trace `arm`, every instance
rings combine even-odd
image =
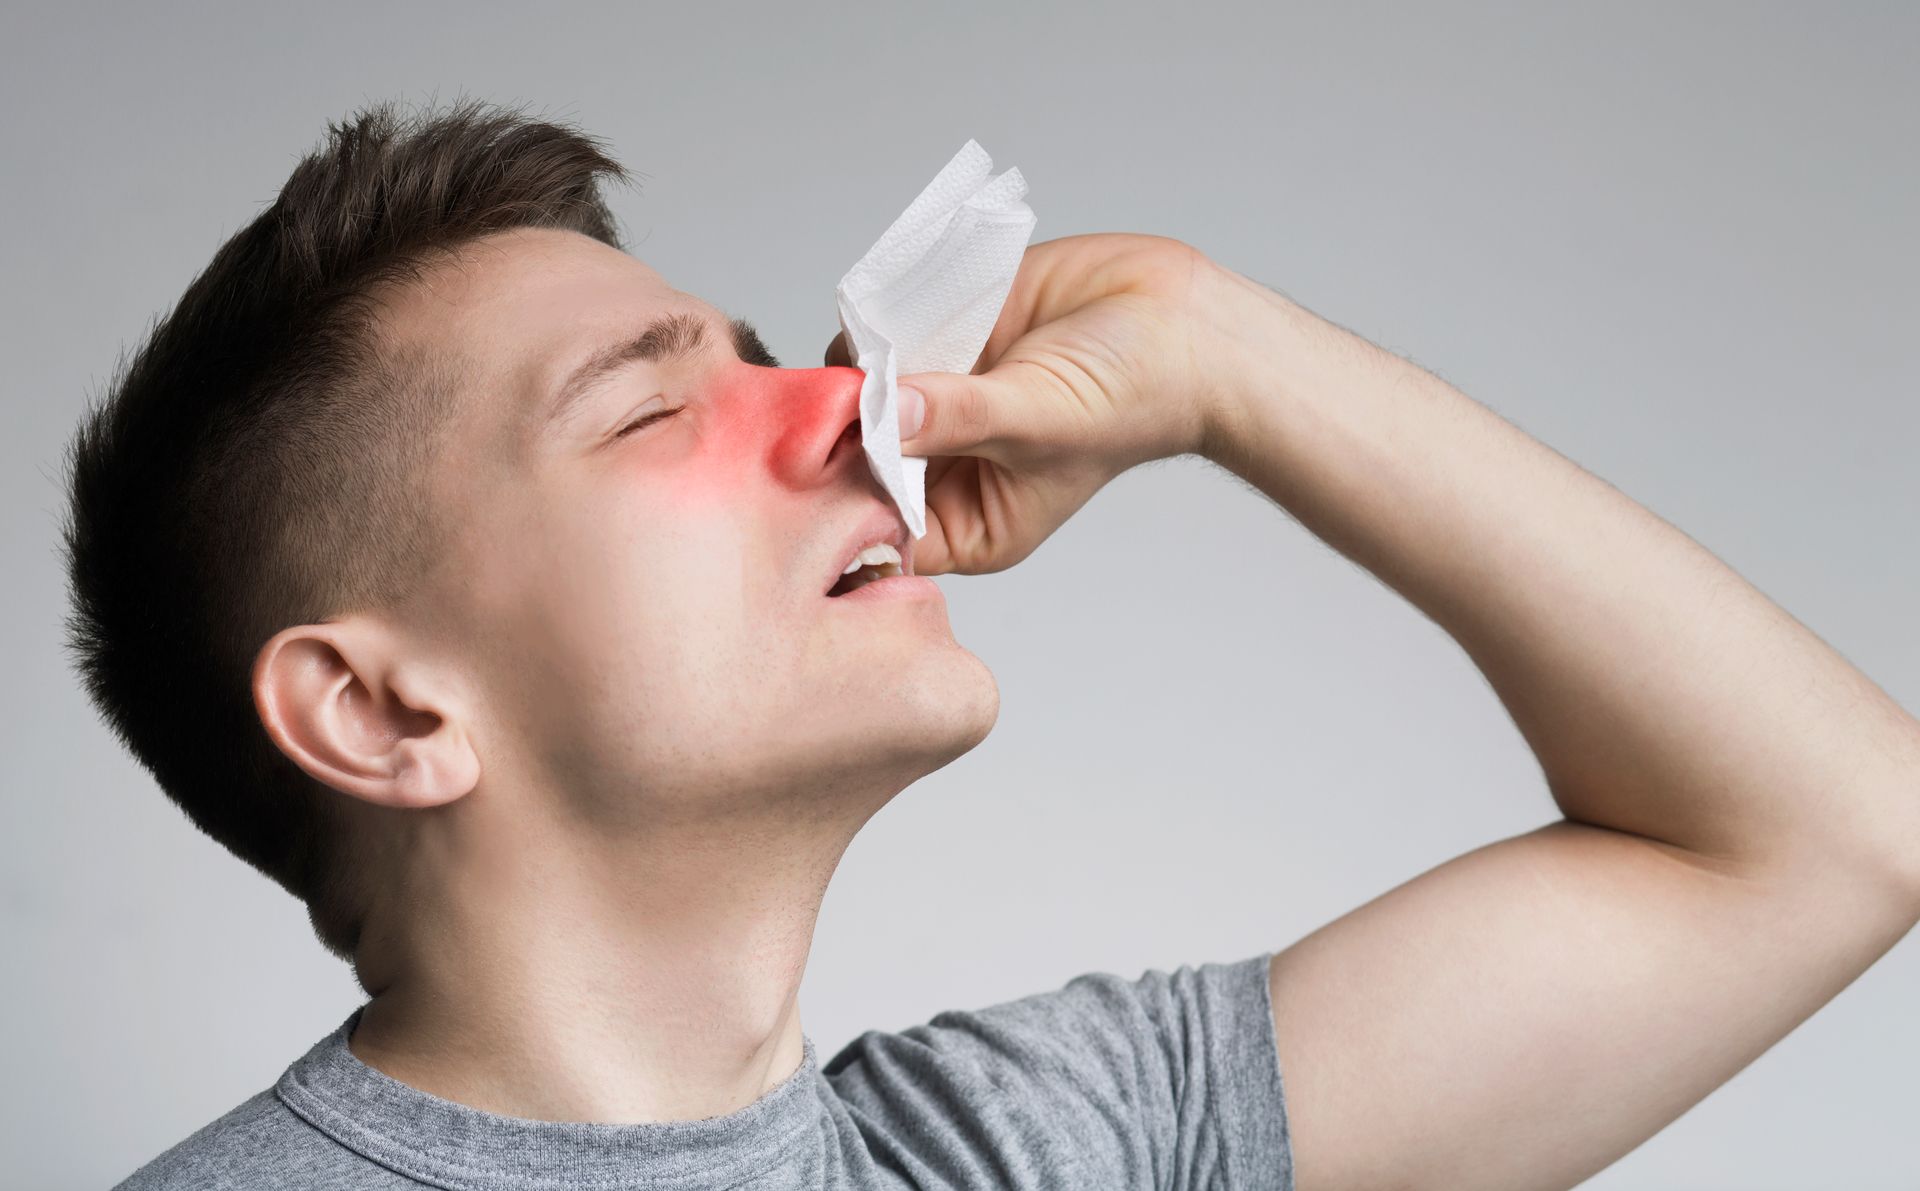
[[[1385,581],[1452,634],[1487,677],[1537,756],[1565,821],[1473,851],[1396,888],[1275,955],[1269,977],[1300,1191],[1571,1187],[1663,1128],[1835,996],[1920,920],[1920,726],[1863,675],[1699,546],[1637,504],[1435,378],[1164,237],[1093,233],[1032,246],[974,373],[902,376],[925,400],[906,452],[928,457],[929,534],[916,545],[916,569],[983,574],[1018,564],[1110,478],[1147,459],[1197,451],[1251,482],[1326,541]]]
[[[1920,921],[1920,725],[1854,667],[1680,531],[1428,373],[1224,269],[1213,308],[1247,382],[1224,393],[1201,449],[1403,595],[1453,636],[1485,675],[1535,753],[1565,821],[1451,860],[1319,930],[1275,957],[1270,980],[1301,1191],[1430,1187],[1531,1188],[1572,1186],[1651,1137],[1830,1000]]]

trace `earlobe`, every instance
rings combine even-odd
[[[404,657],[404,646],[389,629],[372,621],[360,619],[290,627],[273,636],[256,654],[251,691],[263,726],[278,748],[317,781],[374,804],[401,809],[445,805],[469,792],[478,781],[479,767],[463,708],[446,683],[438,682],[429,665]]]

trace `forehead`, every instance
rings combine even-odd
[[[669,311],[685,311],[726,321],[715,307],[673,288],[655,270],[624,252],[578,233],[548,229],[515,229],[470,242],[450,258],[434,263],[383,307],[388,334],[396,344],[444,359],[457,359],[469,375],[509,388],[523,400],[550,391],[580,355]]]

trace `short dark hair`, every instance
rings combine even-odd
[[[311,779],[270,741],[252,702],[251,667],[258,649],[280,628],[398,604],[433,556],[433,511],[424,498],[424,475],[446,421],[450,385],[438,364],[401,351],[381,334],[381,298],[420,278],[427,264],[486,234],[526,227],[567,229],[622,248],[599,182],[629,177],[596,140],[575,129],[470,99],[441,112],[404,113],[388,102],[330,124],[322,145],[299,161],[272,205],[229,239],[132,356],[122,355],[104,399],[90,404],[67,452],[70,503],[62,535],[72,600],[68,642],[89,694],[110,727],[198,827],[305,902],[316,934],[329,951],[351,963],[364,916],[365,879],[355,862],[342,796]]]

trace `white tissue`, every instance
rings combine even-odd
[[[971,373],[1006,300],[1037,218],[1023,200],[1028,188],[1017,168],[991,178],[992,158],[971,138],[836,286],[836,301],[851,360],[866,374],[860,397],[862,442],[871,469],[895,503],[915,539],[925,535],[925,459],[901,455],[897,376],[928,371]]]

